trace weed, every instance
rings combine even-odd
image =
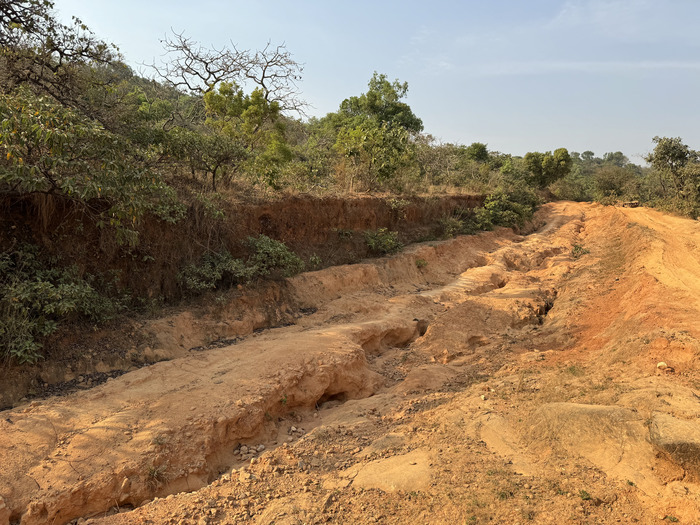
[[[636,486],[636,485],[633,481],[629,480],[626,481],[627,485],[632,486]]]
[[[152,465],[148,468],[147,475],[147,480],[148,484],[152,486],[156,486],[166,480],[166,466],[162,465],[158,466]]]
[[[588,501],[592,499],[591,495],[586,491],[582,489],[579,492],[579,497],[584,501]]]
[[[398,232],[394,231],[388,231],[387,228],[380,228],[380,229],[372,231],[371,230],[365,231],[365,241],[370,251],[376,254],[390,254],[398,252],[404,245],[398,240]]]
[[[350,229],[335,228],[331,231],[333,231],[337,234],[340,239],[345,240],[349,240],[353,237],[354,231]]]
[[[195,194],[194,197],[195,202],[200,205],[206,217],[216,220],[221,220],[225,219],[225,214],[221,207],[221,203],[223,200],[223,196],[219,194],[213,194],[209,195],[200,192]]]
[[[510,498],[514,495],[512,491],[511,491],[502,490],[497,492],[497,498],[501,500],[505,500]]]
[[[566,372],[576,377],[580,377],[580,376],[584,375],[584,369],[581,367],[577,365],[572,365],[566,368]]]
[[[167,438],[163,436],[156,436],[151,440],[151,444],[158,445],[156,446],[161,446],[165,444],[167,442]]]
[[[282,405],[286,405],[288,401],[288,398],[286,394],[284,394],[280,400],[280,402]]]
[[[663,519],[668,521],[671,522],[679,522],[679,519],[674,516],[670,515],[666,515]]]
[[[590,253],[590,251],[579,244],[576,244],[572,247],[571,254],[574,259],[578,259],[582,256],[586,254]]]
[[[309,267],[313,269],[319,269],[322,265],[323,261],[322,261],[321,257],[316,254],[313,254],[310,258],[309,256],[308,267]]]
[[[415,264],[418,269],[420,269],[425,268],[428,264],[428,262],[424,259],[420,258],[415,260]]]

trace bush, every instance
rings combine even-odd
[[[240,259],[236,259],[226,250],[219,252],[208,252],[203,255],[199,265],[187,265],[178,275],[178,280],[185,289],[190,292],[199,293],[229,286],[241,282],[246,282],[252,278],[254,273],[252,269],[247,267]]]
[[[394,231],[388,231],[387,228],[381,228],[376,231],[365,231],[365,241],[370,251],[375,254],[390,254],[398,252],[404,245],[398,240],[398,232]]]
[[[465,227],[465,222],[459,215],[455,216],[451,216],[447,215],[449,216],[442,217],[439,222],[439,226],[441,231],[441,236],[446,239],[454,237],[459,234],[462,233]]]
[[[480,221],[483,223],[489,222],[494,225],[510,227],[515,226],[522,227],[527,221],[531,220],[534,213],[540,202],[538,197],[532,189],[524,185],[514,185],[507,189],[499,189],[486,197],[483,208],[483,212],[477,210],[476,214],[480,217]]]
[[[260,235],[258,238],[248,237],[248,243],[253,252],[247,262],[247,264],[255,277],[268,277],[278,273],[284,277],[290,277],[300,272],[304,269],[304,262],[283,243],[272,239],[264,235]]]
[[[34,363],[40,359],[44,338],[54,332],[63,320],[89,319],[94,322],[102,322],[112,317],[122,306],[121,302],[106,296],[97,291],[93,285],[95,280],[92,276],[80,277],[76,267],[59,267],[56,260],[40,260],[38,247],[31,245],[21,245],[16,249],[0,253],[0,356],[6,359],[11,358],[20,363]]]
[[[288,249],[283,243],[262,235],[256,238],[250,236],[247,241],[252,253],[246,261],[234,258],[227,250],[205,253],[198,264],[191,264],[182,269],[178,275],[178,279],[182,287],[188,292],[196,294],[205,292],[209,290],[223,289],[236,284],[246,283],[256,278],[268,278],[277,274],[287,278],[304,270],[304,263],[299,257]]]

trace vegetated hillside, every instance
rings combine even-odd
[[[633,165],[622,153],[571,152],[562,147],[546,152],[530,152],[521,158],[492,150],[478,141],[469,146],[436,143],[406,101],[408,85],[375,72],[365,92],[341,101],[337,110],[321,118],[300,119],[305,106],[296,84],[303,70],[285,46],[268,45],[263,50],[209,49],[176,32],[164,41],[168,61],[153,66],[150,79],[134,74],[117,51],[77,20],[69,26],[56,20],[49,0],[19,0],[0,3],[0,208],[0,356],[14,363],[31,363],[45,357],[47,338],[71,321],[100,324],[126,311],[152,310],[183,298],[285,275],[365,255],[391,251],[407,240],[425,237],[412,231],[414,210],[417,227],[430,231],[429,221],[440,220],[439,236],[472,233],[496,226],[523,226],[545,196],[612,203],[623,197],[698,216],[699,156],[678,138],[655,137],[648,169]],[[357,192],[383,192],[390,197],[349,221],[364,225],[346,232],[340,216],[355,208]],[[451,197],[434,207],[420,196],[447,192],[484,195],[482,208],[459,207]],[[317,208],[318,214],[305,214],[304,201]],[[355,248],[351,256],[338,255],[347,245]]]

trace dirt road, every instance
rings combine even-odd
[[[303,312],[296,324],[255,334],[231,345],[200,350],[129,373],[90,390],[5,411],[0,414],[0,525],[7,523],[181,524],[228,523],[632,523],[700,523],[700,375],[696,369],[700,346],[700,224],[642,208],[628,209],[573,203],[553,203],[538,212],[539,230],[524,237],[505,230],[412,247],[392,258],[303,274],[289,281],[294,311]],[[201,320],[179,317],[156,325],[162,353]]]

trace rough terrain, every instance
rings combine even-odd
[[[546,205],[538,214],[538,230],[524,237],[507,230],[413,246],[391,258],[302,274],[286,283],[297,317],[293,325],[188,350],[179,343],[215,323],[183,314],[149,324],[156,342],[152,350],[170,359],[66,397],[37,401],[0,413],[0,525],[80,522],[97,524],[312,523],[700,523],[700,375],[696,367],[700,349],[700,223],[641,208],[629,209],[565,202]]]

